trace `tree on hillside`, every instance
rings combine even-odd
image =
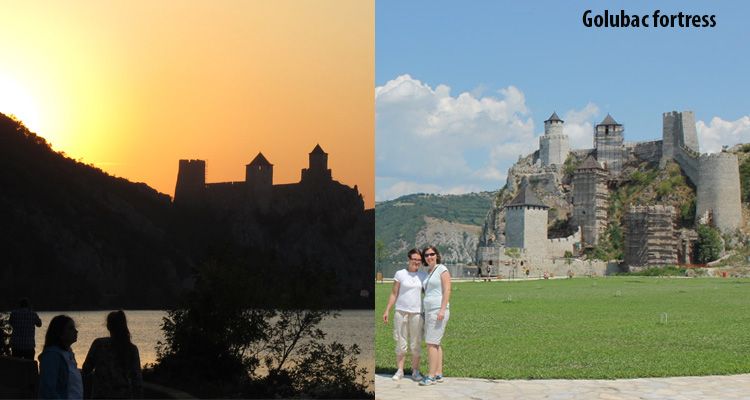
[[[719,233],[715,228],[702,224],[697,227],[698,239],[696,246],[697,259],[699,263],[704,264],[715,260],[719,258],[723,249],[723,243]]]

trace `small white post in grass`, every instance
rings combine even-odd
[[[615,297],[621,297],[622,293],[621,294],[621,290],[617,290],[615,293]]]
[[[508,294],[507,298],[506,298],[505,302],[508,303],[512,302],[512,294]]]
[[[665,325],[668,323],[668,315],[666,312],[662,312],[660,316],[660,324]]]

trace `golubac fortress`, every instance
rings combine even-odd
[[[359,211],[364,211],[364,201],[356,185],[352,188],[332,179],[331,171],[328,167],[328,154],[318,144],[309,154],[309,167],[301,170],[301,178],[299,183],[273,185],[273,165],[260,152],[246,167],[245,181],[233,182],[206,183],[206,160],[180,160],[174,199],[174,205],[182,207],[208,206],[215,209],[234,210],[252,209],[261,212],[283,212],[294,210],[315,208],[340,209]]]
[[[594,128],[592,149],[570,149],[568,136],[564,132],[564,123],[555,112],[544,122],[544,134],[540,137],[538,150],[518,161],[510,170],[504,192],[510,197],[500,198],[488,214],[479,241],[476,257],[477,266],[489,266],[507,276],[520,260],[527,264],[558,271],[565,269],[580,273],[606,269],[606,262],[597,267],[589,261],[560,259],[597,245],[607,227],[610,197],[617,186],[629,177],[622,171],[627,167],[647,163],[661,169],[674,161],[695,189],[695,224],[709,224],[725,233],[734,233],[743,223],[740,192],[740,182],[737,155],[724,151],[714,154],[700,154],[693,111],[673,111],[662,114],[662,140],[630,143],[624,141],[624,126],[608,115]],[[677,213],[673,206],[664,204],[647,204],[623,209],[624,264],[630,266],[663,265],[694,262],[694,246],[697,236],[694,229],[676,228]],[[569,217],[569,226],[576,230],[568,237],[548,238],[548,218],[550,211]],[[575,167],[565,181],[565,163],[571,159],[579,160]],[[518,249],[512,260],[507,249]]]

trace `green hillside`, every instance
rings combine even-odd
[[[449,222],[477,226],[481,228],[496,192],[482,192],[460,195],[411,194],[394,200],[377,203],[375,208],[376,236],[376,242],[382,243],[383,247],[382,259],[375,261],[386,262],[400,261],[404,256],[404,249],[414,247],[417,233],[427,226],[423,217],[431,217]]]

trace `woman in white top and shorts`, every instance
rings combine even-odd
[[[394,380],[400,380],[404,375],[404,363],[408,345],[412,354],[412,379],[418,381],[422,379],[419,369],[423,323],[421,312],[422,303],[421,298],[422,282],[426,277],[426,273],[419,270],[423,262],[420,251],[413,249],[408,252],[409,263],[407,268],[397,271],[394,277],[393,287],[382,319],[387,325],[391,307],[395,304],[394,323],[394,338],[396,342],[397,370],[393,377]]]
[[[425,314],[424,328],[429,360],[429,374],[418,383],[422,386],[435,384],[435,382],[443,382],[443,350],[441,343],[450,314],[449,309],[449,300],[451,292],[451,280],[449,270],[441,262],[440,254],[434,246],[429,246],[422,251],[425,266],[429,266],[428,275],[423,284],[425,295],[423,302],[423,307]]]

